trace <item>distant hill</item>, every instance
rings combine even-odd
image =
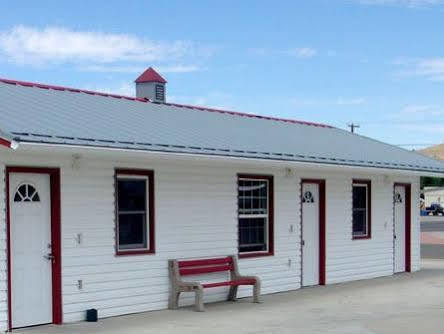
[[[436,145],[420,150],[416,151],[422,154],[436,159],[443,160],[444,160],[444,143],[442,144]]]

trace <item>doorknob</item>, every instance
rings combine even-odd
[[[52,254],[50,253],[43,256],[43,257],[48,260],[54,262],[55,260],[55,256]]]

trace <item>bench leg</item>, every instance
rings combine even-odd
[[[205,311],[203,301],[203,289],[200,287],[195,290],[195,307],[196,311],[200,312],[204,312]]]
[[[257,280],[253,287],[253,299],[254,303],[260,303],[260,297],[261,285],[260,281]]]
[[[179,303],[180,292],[178,291],[173,291],[170,293],[168,307],[170,309],[178,309]]]
[[[229,290],[228,300],[231,301],[235,301],[237,300],[237,296],[238,286],[231,286]]]

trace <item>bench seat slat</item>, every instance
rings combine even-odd
[[[194,260],[188,260],[178,261],[178,264],[179,268],[191,267],[206,266],[229,264],[233,263],[232,262],[232,258],[230,257],[226,257],[222,258],[214,258],[210,259]]]
[[[254,285],[256,282],[257,281],[253,279],[249,279],[247,280],[242,280],[230,281],[222,282],[208,283],[202,284],[202,287],[205,288],[209,288],[225,286],[245,285]]]
[[[179,269],[179,271],[181,276],[191,275],[195,275],[225,271],[229,271],[233,268],[231,264],[226,264],[228,265],[211,266],[203,267],[182,268]]]

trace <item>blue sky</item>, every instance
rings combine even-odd
[[[0,15],[0,77],[134,95],[133,81],[147,66],[154,66],[168,81],[167,99],[174,102],[221,107],[239,111],[326,123],[343,128],[350,122],[360,123],[359,133],[394,144],[415,144],[419,149],[422,144],[444,143],[444,0],[321,0],[299,1],[112,1],[25,1],[15,0],[3,5]]]

